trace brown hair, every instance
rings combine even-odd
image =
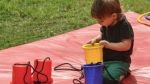
[[[103,17],[111,15],[112,13],[116,13],[120,15],[122,12],[120,5],[120,4],[119,0],[94,0],[94,1],[92,5],[91,12],[91,16],[95,18],[99,18],[99,19]]]

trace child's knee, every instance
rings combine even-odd
[[[104,80],[103,78],[103,84],[120,84],[120,78],[121,76],[114,74],[116,75],[112,74],[111,76],[106,73],[103,75]],[[113,77],[113,78],[112,79],[112,77]]]
[[[123,75],[121,73],[115,72],[116,73],[112,72],[106,72],[103,74],[103,78],[107,80],[115,80],[120,81],[120,77],[121,79]]]

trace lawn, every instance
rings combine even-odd
[[[0,0],[0,49],[3,49],[31,42],[42,39],[48,38],[52,36],[53,36],[67,32],[81,28],[95,23],[95,21],[91,18],[90,13],[90,9],[92,2],[92,0]],[[150,0],[120,0],[125,11],[129,11],[128,10],[137,12],[138,13],[150,12]]]

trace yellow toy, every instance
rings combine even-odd
[[[96,43],[93,45],[89,44],[85,44],[81,47],[83,48],[85,52],[85,56],[86,64],[95,64],[99,62],[103,62],[103,47],[105,46],[98,44],[100,43]]]

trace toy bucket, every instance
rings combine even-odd
[[[89,44],[85,44],[81,47],[84,49],[85,55],[86,64],[92,64],[90,63],[95,64],[99,62],[103,62],[103,47],[105,46],[98,44],[100,43],[96,43],[93,45]]]
[[[83,65],[84,76],[85,80],[85,84],[103,84],[103,64],[85,64],[87,65]]]
[[[52,61],[50,60],[43,60],[45,61],[38,59],[34,61],[34,66],[37,72],[34,72],[33,75],[33,80],[34,82],[38,81],[42,82],[46,82],[46,84],[51,84],[53,80],[51,77],[52,75]],[[40,72],[42,73],[37,73]]]
[[[28,64],[14,64],[13,67],[12,79],[12,83],[10,84],[27,84],[25,83],[29,84],[32,84],[31,73],[31,67],[29,66],[26,65]]]

